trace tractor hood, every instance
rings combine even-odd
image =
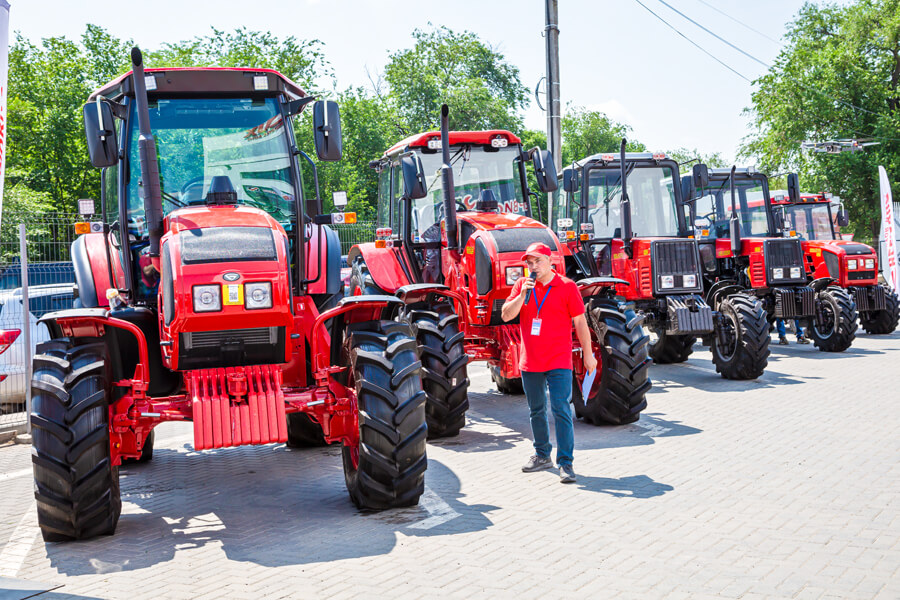
[[[486,230],[493,230],[499,228],[525,227],[538,228],[546,228],[543,224],[529,217],[512,213],[478,212],[472,211],[458,213],[459,220],[470,223],[479,229]]]
[[[291,322],[288,242],[284,229],[267,214],[254,208],[235,206],[186,207],[171,213],[166,220],[166,232],[161,241],[159,301],[164,356],[171,368],[179,370],[286,362],[286,340]]]
[[[814,270],[814,277],[831,277],[842,287],[866,285],[876,285],[878,275],[878,260],[875,250],[870,246],[857,242],[841,240],[812,240],[803,242],[804,251]]]

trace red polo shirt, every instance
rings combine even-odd
[[[521,343],[520,370],[530,372],[543,372],[555,369],[573,369],[572,346],[573,317],[585,314],[585,307],[577,286],[572,280],[556,274],[547,285],[537,282],[528,301],[523,305],[519,314],[520,322]],[[540,335],[532,336],[532,322],[538,314],[539,303],[540,307],[539,317],[541,321]],[[516,297],[519,293],[525,278],[520,278],[513,287],[509,299]]]

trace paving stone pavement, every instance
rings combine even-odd
[[[440,598],[900,598],[900,332],[889,336],[860,336],[848,352],[831,355],[807,346],[773,346],[768,371],[756,382],[728,382],[715,374],[708,351],[697,350],[686,364],[651,367],[654,386],[640,422],[620,428],[576,424],[576,485],[559,485],[556,470],[523,475],[519,469],[532,451],[524,397],[498,395],[485,368],[472,365],[469,423],[459,436],[428,445],[427,491],[419,507],[373,514],[357,512],[346,496],[338,448],[292,451],[280,445],[193,452],[190,425],[170,424],[159,429],[153,462],[121,469],[123,510],[116,535],[79,543],[44,544],[36,527],[28,447],[0,446],[0,575],[64,586],[39,598],[368,598],[417,599],[428,595]]]

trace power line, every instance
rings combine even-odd
[[[751,31],[777,44],[781,44],[780,41],[772,38],[766,34],[748,25],[740,20],[733,17],[711,4],[703,0],[696,0],[711,9]]]
[[[750,79],[739,72],[712,54],[688,37],[675,27],[669,23],[662,17],[656,13],[639,0],[633,0],[637,3],[651,14],[676,33],[705,54],[735,74],[749,83],[753,83]]]

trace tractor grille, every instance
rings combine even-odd
[[[489,325],[519,324],[519,320],[518,316],[508,322],[503,321],[502,316],[502,307],[506,300],[505,298],[503,298],[494,300],[491,312]]]
[[[775,302],[775,318],[799,318],[813,316],[815,313],[815,291],[809,287],[803,287],[801,288],[777,288],[774,290]]]
[[[245,329],[198,332],[183,332],[179,336],[178,370],[284,363],[285,354],[285,327],[268,327]]]
[[[885,288],[880,285],[872,285],[874,286],[856,287],[851,288],[852,295],[859,312],[865,312],[883,310],[886,308],[886,301]]]
[[[277,327],[260,328],[203,332],[184,332],[184,347],[189,350],[196,348],[207,348],[238,343],[251,344],[275,344],[277,337]]]
[[[771,239],[765,241],[764,250],[768,285],[774,285],[795,283],[806,283],[806,275],[803,256],[802,247],[799,239]],[[797,276],[790,276],[792,268]]]
[[[681,293],[693,291],[700,292],[701,284],[699,269],[699,254],[696,242],[692,240],[660,240],[651,243],[651,253],[656,294]],[[664,284],[664,279],[669,285]]]
[[[876,278],[876,271],[872,270],[873,271],[848,271],[848,281],[873,280]]]

